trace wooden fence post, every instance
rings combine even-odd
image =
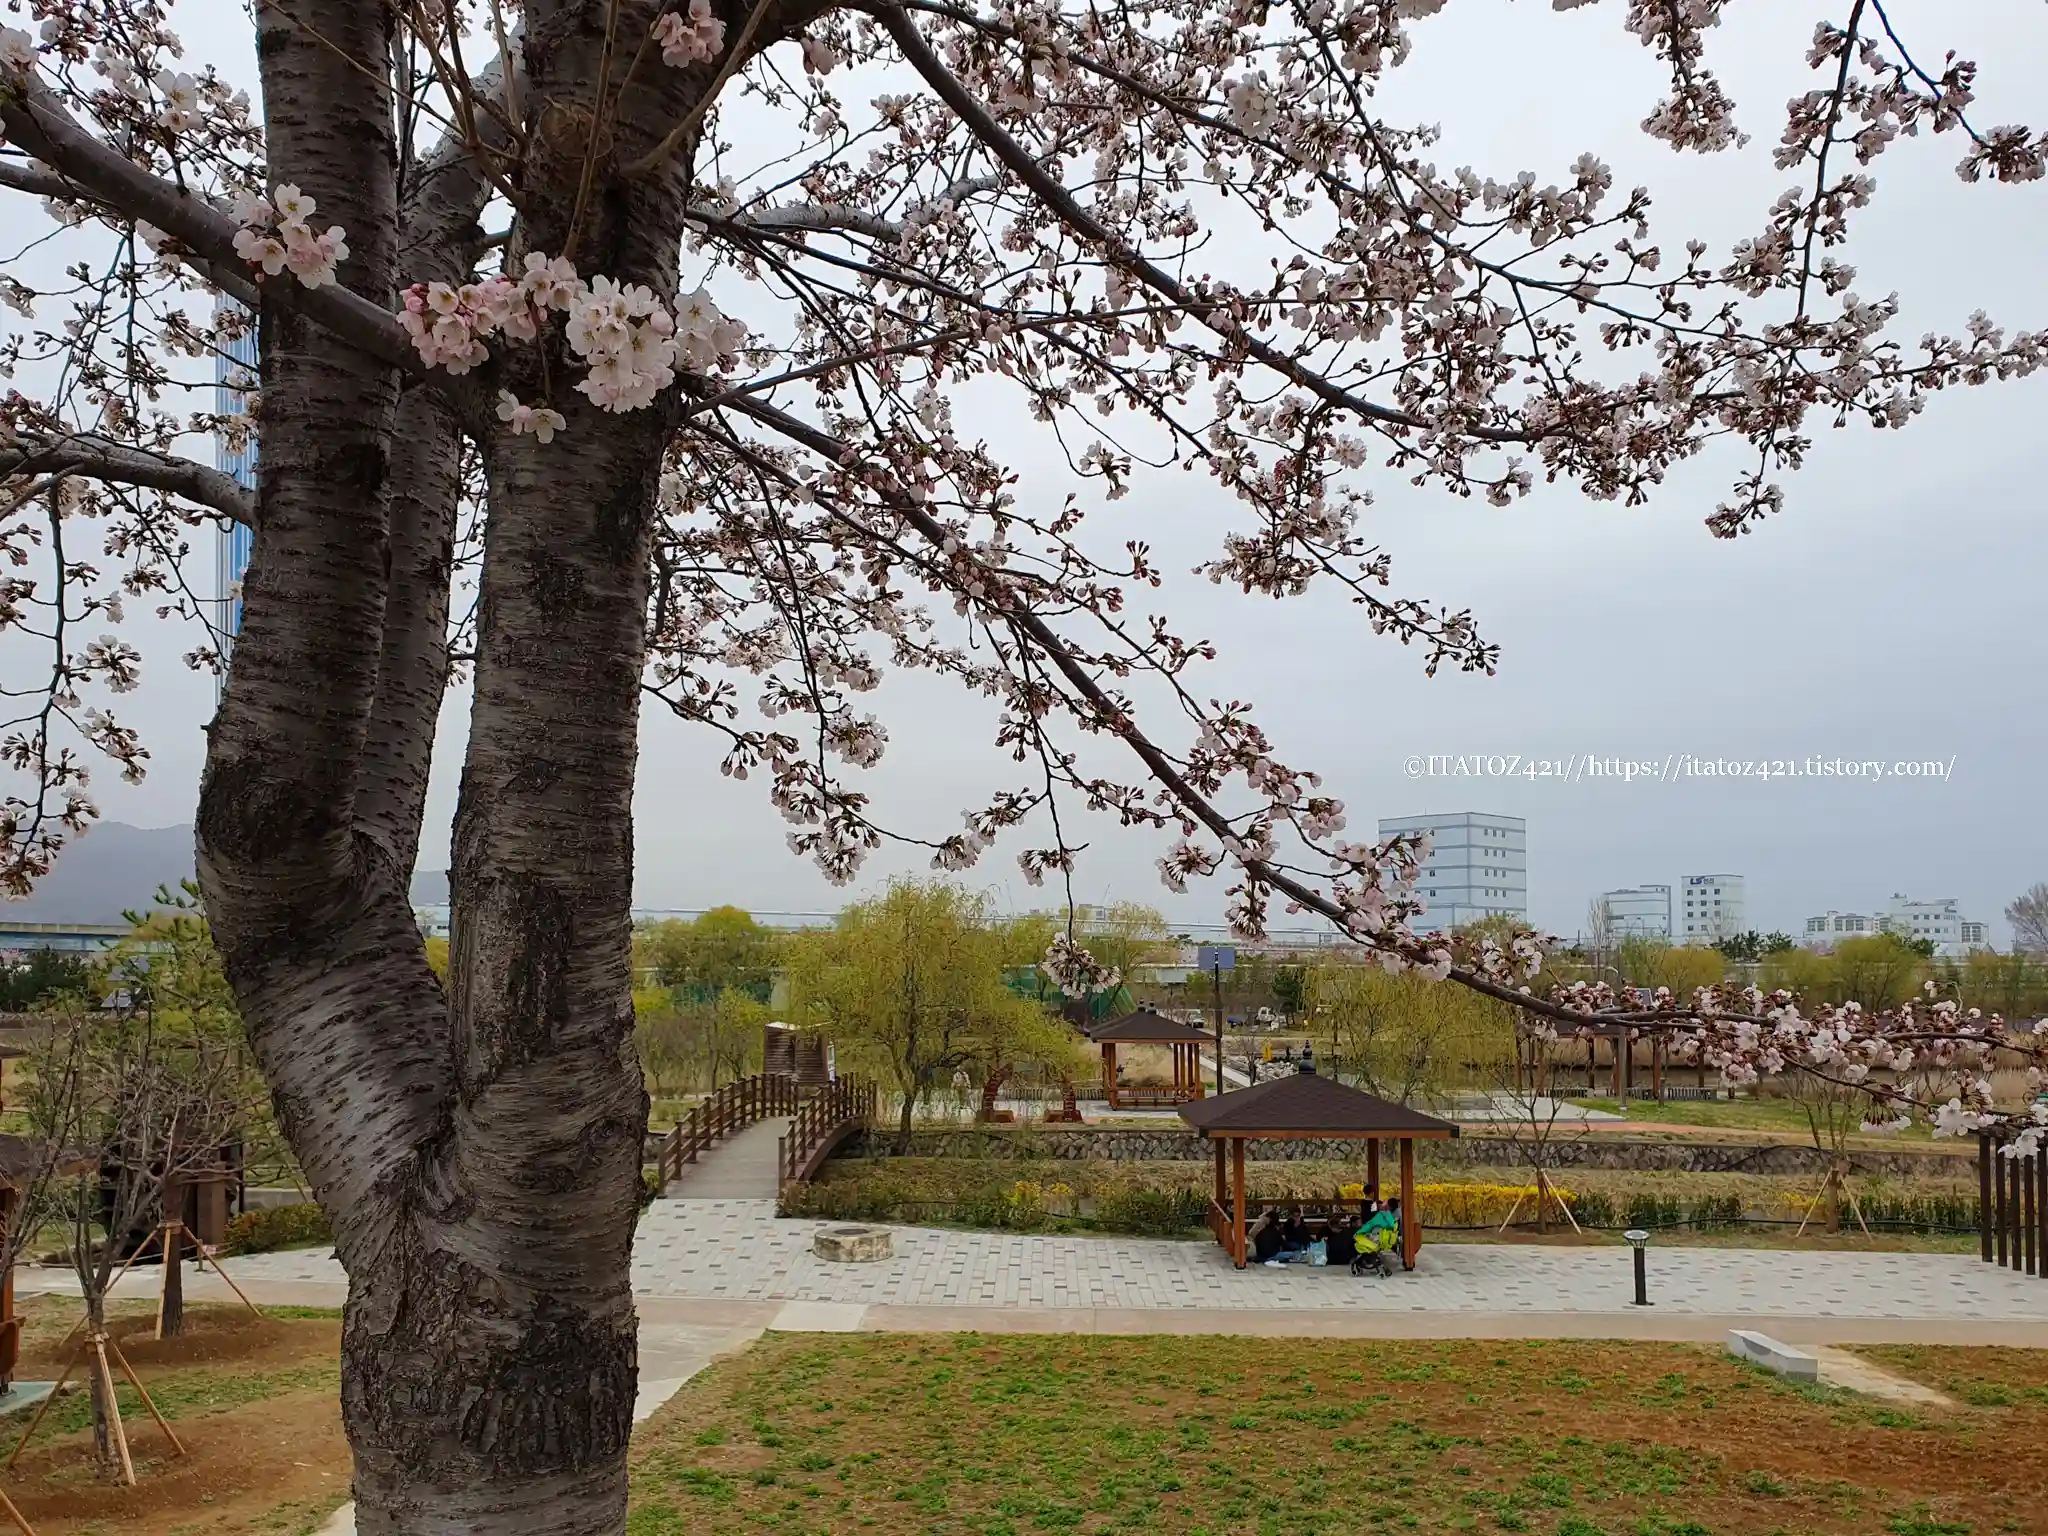
[[[2040,1256],[2038,1272],[2043,1278],[2048,1278],[2048,1142],[2038,1148],[2032,1161],[2034,1165],[2036,1229],[2037,1250]]]
[[[2030,1276],[2037,1274],[2036,1229],[2032,1157],[2013,1158],[2019,1195],[2020,1229],[2018,1244],[2024,1251],[2024,1272]]]
[[[1988,1264],[1993,1258],[1993,1235],[1992,1148],[1990,1134],[1981,1132],[1978,1136],[1978,1150],[1980,1259]]]
[[[2004,1159],[1998,1149],[1994,1147],[1992,1157],[1994,1165],[1995,1223],[1997,1263],[2004,1268],[2008,1261],[2008,1178]]]

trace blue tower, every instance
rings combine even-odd
[[[217,626],[221,636],[222,659],[224,664],[241,623],[242,606],[238,591],[249,561],[253,543],[253,530],[241,523],[227,523],[217,535]],[[240,413],[246,406],[247,390],[238,386],[259,376],[258,334],[252,322],[241,334],[225,342],[216,362],[216,413],[224,416]],[[252,438],[238,448],[221,436],[216,443],[217,467],[253,493],[256,487],[256,447]],[[239,312],[241,307],[223,299],[216,313],[217,317]],[[226,683],[224,671],[216,691]]]

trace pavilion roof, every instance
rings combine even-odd
[[[1457,1125],[1378,1097],[1314,1072],[1298,1072],[1180,1106],[1182,1120],[1205,1134],[1248,1137],[1315,1134],[1337,1137],[1397,1137],[1452,1138],[1459,1134]]]
[[[1120,1018],[1097,1025],[1087,1031],[1089,1038],[1098,1043],[1122,1043],[1178,1044],[1207,1042],[1212,1039],[1211,1034],[1197,1026],[1166,1017],[1150,1009],[1142,1008]]]

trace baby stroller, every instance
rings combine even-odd
[[[1391,1221],[1368,1220],[1354,1235],[1355,1252],[1350,1264],[1350,1272],[1355,1275],[1373,1274],[1383,1278],[1392,1278],[1391,1253],[1399,1240],[1400,1228],[1397,1201],[1381,1208],[1375,1215],[1391,1216]]]

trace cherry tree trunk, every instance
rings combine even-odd
[[[370,1536],[617,1536],[625,1522],[625,1458],[636,1385],[636,1323],[628,1281],[647,1103],[631,1038],[631,817],[653,510],[673,409],[612,416],[558,391],[569,428],[546,447],[373,361],[266,297],[261,313],[262,406],[255,539],[231,673],[211,732],[197,828],[199,875],[216,941],[288,1140],[331,1219],[350,1284],[342,1341],[342,1413],[354,1458],[358,1529]],[[340,281],[383,307],[412,281],[461,281],[477,262],[487,184],[461,151],[400,189],[389,81],[354,61],[389,57],[391,12],[366,0],[273,0],[256,13],[272,183],[296,183],[348,237]],[[519,228],[508,257],[574,248],[581,267],[673,293],[690,157],[584,202],[576,193],[604,18],[528,10],[522,97],[531,110]],[[448,662],[449,567],[465,434],[480,449],[488,481],[472,710],[454,832],[448,983],[431,971],[408,899]],[[684,116],[701,79],[666,70],[626,97],[614,127],[621,145],[653,142]],[[539,375],[502,381],[531,398]]]

